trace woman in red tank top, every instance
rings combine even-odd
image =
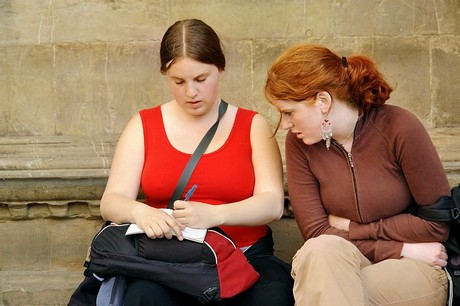
[[[250,262],[260,274],[260,279],[254,286],[241,294],[225,301],[225,305],[293,305],[291,267],[273,255],[273,242],[268,224],[282,217],[284,192],[282,181],[282,165],[278,147],[268,123],[255,112],[229,105],[210,144],[200,160],[189,181],[189,187],[195,183],[199,186],[188,202],[179,200],[174,203],[174,210],[171,216],[159,209],[165,207],[189,158],[207,131],[217,119],[219,103],[218,85],[225,68],[225,59],[221,46],[221,42],[214,30],[200,20],[193,19],[178,21],[167,30],[162,40],[160,49],[161,71],[166,77],[173,100],[154,108],[143,110],[132,118],[121,135],[115,153],[107,186],[101,201],[101,213],[104,219],[119,223],[136,223],[151,238],[183,239],[181,231],[185,226],[196,228],[208,228],[218,226],[224,229],[239,247],[243,249]],[[201,305],[197,300],[156,283],[142,280],[129,279],[127,285],[124,305],[161,305],[192,305]],[[137,198],[140,185],[146,196],[146,202],[140,202]]]

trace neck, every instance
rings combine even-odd
[[[350,128],[350,132],[343,140],[337,139],[337,142],[342,145],[346,142],[351,138],[353,138],[352,136],[354,133],[354,129],[355,131],[356,124],[359,118],[359,115],[357,115],[355,120],[353,124],[351,130]]]
[[[359,110],[355,107],[348,103],[342,102],[344,103],[336,103],[334,112],[332,120],[334,131],[334,140],[338,143],[342,145],[347,142],[351,139],[353,139],[354,130],[359,117]]]

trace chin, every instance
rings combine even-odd
[[[312,140],[304,137],[300,140],[302,140],[304,144],[308,145],[312,145],[319,142],[318,140]]]

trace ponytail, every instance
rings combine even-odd
[[[348,57],[348,65],[347,72],[349,76],[349,80],[348,84],[351,101],[355,101],[361,109],[367,110],[374,106],[377,107],[382,105],[389,99],[390,94],[393,90],[384,79],[381,73],[377,69],[371,59],[365,56],[359,55]]]

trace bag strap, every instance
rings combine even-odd
[[[432,221],[439,221],[444,222],[455,221],[460,222],[460,183],[459,186],[453,187],[451,191],[451,196],[444,196],[438,199],[438,200],[435,204],[427,206],[417,206],[415,214],[420,217]]]
[[[187,164],[182,174],[172,195],[168,204],[168,209],[173,209],[174,202],[180,198],[193,171],[202,155],[208,146],[214,135],[216,131],[219,124],[221,118],[227,110],[228,104],[222,98],[219,107],[218,119],[208,131],[198,145]]]

